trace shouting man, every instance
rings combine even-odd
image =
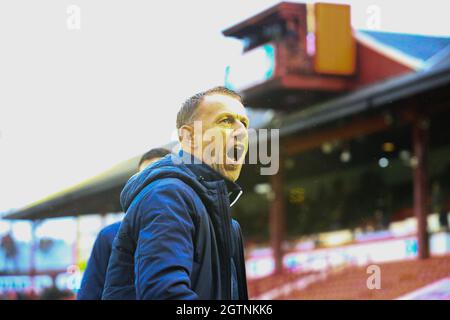
[[[107,273],[103,299],[247,299],[246,279],[242,237],[238,223],[230,217],[230,209],[242,192],[235,182],[239,177],[248,146],[248,130],[249,122],[240,95],[223,87],[217,87],[190,97],[181,107],[176,120],[181,149],[179,155],[169,155],[130,179],[121,194],[121,203],[126,214],[114,242]]]

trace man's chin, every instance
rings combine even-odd
[[[226,164],[219,164],[221,165],[216,164],[212,164],[210,165],[214,170],[218,172],[224,177],[231,181],[235,182],[238,178],[240,174],[242,168],[242,164],[228,164],[224,163]]]
[[[242,165],[231,165],[225,164],[223,170],[222,175],[223,175],[228,179],[234,182],[235,181],[238,179],[241,171]]]

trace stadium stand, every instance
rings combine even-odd
[[[359,300],[366,299],[387,300],[394,299],[425,286],[440,279],[450,276],[450,255],[436,256],[426,260],[413,260],[394,262],[379,264],[381,271],[381,288],[371,290],[367,288],[367,279],[371,275],[367,273],[367,266],[363,267],[352,267],[330,273],[327,277],[322,280],[315,282],[301,290],[297,290],[287,295],[281,295],[276,299],[290,299],[313,300],[319,299],[334,300]],[[286,283],[288,280],[291,275],[286,275]]]

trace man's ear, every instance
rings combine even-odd
[[[178,129],[179,140],[181,145],[185,148],[186,148],[190,151],[194,150],[196,146],[196,143],[194,135],[194,128],[188,125],[184,125]]]

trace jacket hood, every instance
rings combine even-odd
[[[242,193],[242,189],[235,183],[225,178],[211,168],[196,158],[187,153],[180,152],[179,155],[170,154],[158,161],[151,164],[142,171],[134,175],[129,179],[121,193],[120,198],[122,209],[126,212],[134,199],[145,187],[154,181],[165,178],[176,178],[181,180],[188,185],[202,198],[207,197],[208,190],[212,188],[219,181],[223,180],[226,184],[231,205],[235,203]],[[189,159],[192,161],[185,161]]]

